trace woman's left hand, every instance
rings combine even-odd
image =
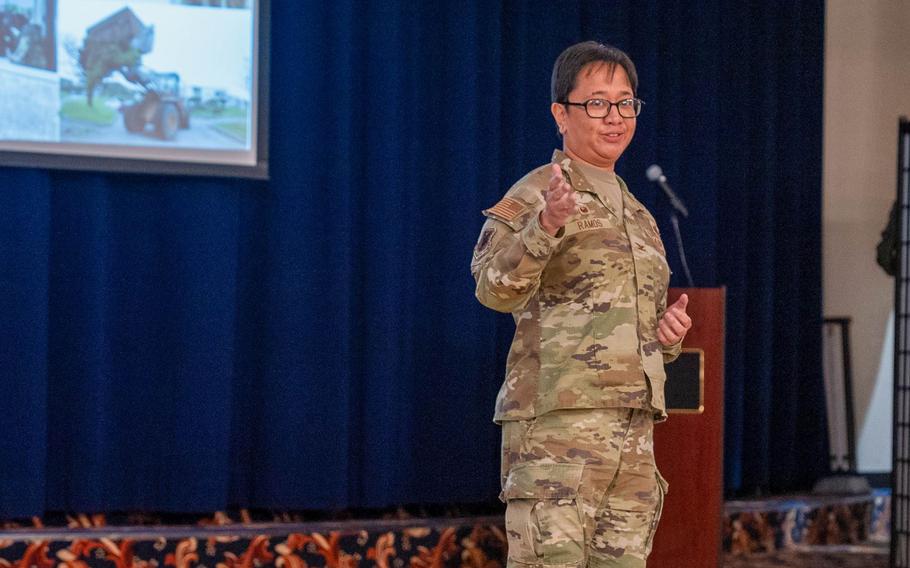
[[[683,339],[692,325],[692,321],[686,312],[686,307],[688,303],[688,295],[682,294],[678,300],[666,310],[658,325],[657,335],[660,342],[665,346],[674,345]]]

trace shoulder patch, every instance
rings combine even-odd
[[[474,250],[474,257],[478,258],[484,255],[489,250],[496,232],[496,227],[487,227],[481,234],[480,238],[479,238]]]
[[[493,215],[507,222],[512,221],[528,207],[520,201],[510,197],[505,197],[492,207],[486,210],[484,213]]]

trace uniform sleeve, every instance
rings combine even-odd
[[[676,360],[681,352],[682,346],[684,338],[669,346],[666,346],[661,343],[664,364],[668,364]],[[664,314],[666,310],[666,294],[664,294],[658,315],[658,325]]]
[[[662,346],[664,364],[668,364],[676,360],[681,352],[682,346],[684,340],[682,339],[675,344],[668,346]]]
[[[495,218],[488,218],[483,227],[471,262],[471,271],[476,283],[475,295],[482,304],[497,311],[509,313],[522,309],[538,290],[542,273],[548,261],[562,239],[565,230],[561,228],[555,237],[550,235],[540,226],[538,215],[532,214],[524,226],[517,229]]]

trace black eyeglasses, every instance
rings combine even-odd
[[[630,98],[615,102],[599,98],[593,98],[582,102],[576,102],[562,101],[560,104],[583,107],[587,115],[592,118],[603,118],[608,116],[613,106],[616,107],[619,115],[624,118],[632,118],[636,117],[640,114],[644,101],[637,98]]]

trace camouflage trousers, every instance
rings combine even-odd
[[[653,450],[653,414],[649,411],[625,408],[557,410],[530,420],[504,422],[502,448],[502,498],[507,502],[506,525],[509,546],[508,568],[545,567],[601,567],[644,568],[659,520],[668,486],[656,469]]]

